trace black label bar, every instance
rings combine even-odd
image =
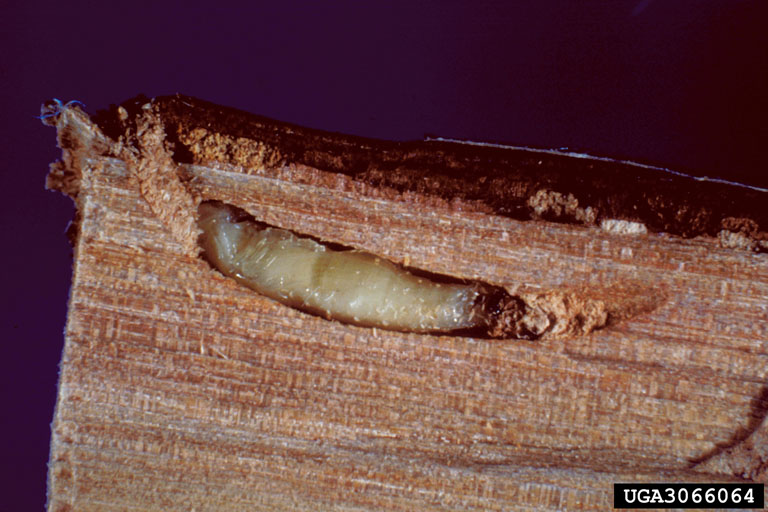
[[[742,509],[764,509],[764,484],[760,483],[614,483],[614,509],[643,509],[648,508],[663,509],[668,508],[701,509],[729,508]]]

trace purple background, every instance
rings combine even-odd
[[[413,0],[406,2],[253,2],[247,11],[216,0],[198,8],[190,3],[137,2],[120,6],[105,2],[26,2],[0,8],[0,67],[2,94],[2,183],[6,187],[1,216],[3,244],[2,334],[0,483],[0,511],[42,509],[45,498],[46,465],[71,270],[71,250],[63,232],[74,211],[70,200],[43,187],[48,165],[59,157],[53,130],[34,118],[45,99],[81,100],[91,112],[143,93],[150,96],[180,92],[283,120],[323,129],[390,139],[421,139],[425,134],[544,147],[565,147],[663,165],[768,187],[764,149],[768,141],[768,11],[765,0],[656,0],[437,2]]]

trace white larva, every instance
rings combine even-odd
[[[234,208],[218,202],[203,202],[199,208],[199,225],[202,231],[200,240],[204,256],[217,270],[262,294],[289,306],[331,319],[361,326],[420,333],[481,329],[485,335],[496,337],[516,336],[527,337],[517,329],[500,329],[500,316],[504,317],[503,323],[520,320],[525,304],[500,289],[476,282],[464,283],[444,283],[417,276],[402,267],[363,251],[333,249],[312,239],[298,236],[289,231],[259,224]]]

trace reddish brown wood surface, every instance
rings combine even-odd
[[[237,167],[184,165],[180,170],[193,197],[223,200],[247,209],[261,221],[368,251],[424,270],[486,281],[519,291],[564,290],[600,299],[627,318],[587,335],[534,341],[495,341],[391,332],[345,325],[298,312],[259,295],[216,273],[170,230],[145,197],[131,159],[106,156],[95,126],[76,126],[81,140],[65,156],[65,167],[81,172],[77,186],[79,233],[51,451],[48,510],[590,510],[610,508],[613,481],[766,481],[766,426],[768,359],[768,267],[766,255],[725,248],[712,238],[685,239],[657,234],[615,235],[596,228],[507,218],[458,208],[414,196],[382,197],[346,177],[300,167],[269,174]],[[84,117],[65,112],[58,123],[84,123]]]

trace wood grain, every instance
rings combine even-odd
[[[52,511],[127,510],[597,510],[611,507],[613,481],[766,481],[768,456],[765,419],[768,408],[768,256],[723,247],[713,238],[684,239],[661,234],[615,235],[596,228],[539,221],[521,221],[412,197],[380,197],[348,177],[297,167],[270,174],[234,166],[184,164],[177,170],[194,196],[239,205],[263,222],[362,249],[420,269],[507,286],[511,291],[568,290],[596,297],[627,317],[587,336],[534,341],[495,341],[391,332],[350,326],[302,313],[260,296],[217,273],[173,235],[144,198],[131,159],[108,156],[85,136],[69,166],[77,166],[79,231],[51,449],[48,508]]]

